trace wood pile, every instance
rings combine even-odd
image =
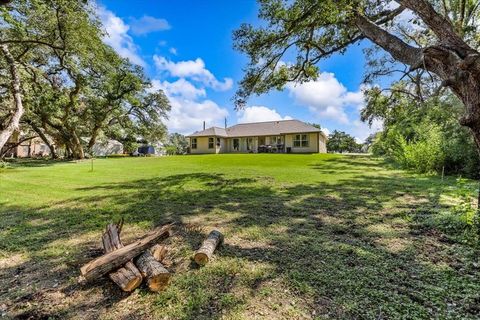
[[[167,253],[167,248],[159,243],[171,236],[173,224],[168,224],[154,229],[135,242],[125,245],[121,241],[120,235],[123,225],[123,218],[120,222],[108,224],[102,236],[102,243],[104,251],[103,255],[89,262],[80,268],[82,280],[91,281],[107,276],[125,292],[130,292],[134,290],[144,282],[151,291],[157,292],[162,290],[167,287],[172,274],[166,269],[162,262]],[[218,230],[213,230],[204,241],[201,246],[195,253],[193,258],[196,263],[201,266],[205,265],[212,257],[217,246],[223,242],[223,236]]]

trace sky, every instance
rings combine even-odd
[[[239,123],[291,119],[296,119],[312,123],[318,123],[327,134],[335,130],[345,131],[361,142],[370,134],[381,129],[381,123],[375,122],[371,127],[360,121],[359,113],[364,103],[361,91],[365,60],[362,50],[370,44],[365,42],[350,47],[344,55],[336,55],[319,63],[320,75],[317,80],[299,85],[289,84],[283,91],[275,91],[249,99],[246,107],[242,110],[235,110],[232,100],[248,60],[243,54],[233,49],[232,32],[243,23],[261,24],[257,17],[258,5],[254,0],[225,1],[219,0],[198,1],[194,0],[138,0],[134,1],[98,0],[97,12],[106,32],[104,41],[111,46],[122,56],[143,67],[154,88],[164,90],[170,101],[172,109],[166,122],[169,132],[189,134],[202,129],[204,120],[207,127],[215,126],[224,127],[226,117],[228,126]]]

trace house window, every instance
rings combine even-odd
[[[191,141],[191,148],[193,149],[197,149],[197,138],[193,138]]]
[[[239,151],[239,140],[240,139],[236,138],[234,139],[233,140],[233,147],[234,151]]]
[[[294,139],[293,142],[293,146],[296,147],[307,147],[309,146],[308,135],[306,134],[297,134]]]
[[[216,140],[216,146],[219,147],[221,146],[220,140],[221,139],[217,137]]]
[[[271,144],[274,145],[278,145],[282,144],[282,136],[271,136],[270,139]]]
[[[208,140],[208,147],[209,149],[213,149],[214,147],[214,139],[213,137],[209,137]]]

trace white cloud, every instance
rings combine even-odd
[[[360,89],[354,92],[348,91],[335,77],[333,73],[322,72],[317,80],[298,84],[290,84],[286,86],[290,93],[295,100],[297,104],[308,107],[311,112],[321,119],[327,118],[332,119],[345,124],[349,122],[348,117],[345,111],[345,107],[353,106],[359,109],[363,104],[363,95]]]
[[[197,88],[191,83],[183,78],[181,78],[174,82],[162,81],[156,79],[152,80],[152,85],[154,90],[162,89],[165,92],[170,96],[179,96],[188,99],[195,99],[201,97],[205,97],[206,93],[205,89],[201,88]]]
[[[142,66],[146,65],[145,61],[140,56],[138,52],[138,47],[136,46],[128,32],[130,28],[123,20],[107,9],[102,6],[98,6],[97,11],[100,20],[105,28],[106,34],[103,39],[105,43],[109,45],[121,56],[129,59],[133,63]]]
[[[169,114],[169,119],[165,122],[170,132],[176,132],[184,134],[189,134],[203,129],[203,121],[206,122],[207,127],[215,126],[222,126],[224,118],[228,116],[228,111],[210,100],[196,101],[186,99],[179,97],[169,97],[172,108],[171,112]]]
[[[321,130],[325,135],[329,136],[331,132],[328,128],[322,127]]]
[[[368,125],[368,123],[363,122],[359,120],[355,120],[349,130],[352,135],[356,138],[357,142],[364,142],[367,137],[371,134],[382,130],[383,128],[383,122],[379,120],[375,120],[373,121],[371,126]]]
[[[205,89],[196,87],[186,79],[181,78],[173,82],[163,81],[156,79],[152,80],[152,90],[163,90],[167,96],[170,102],[172,108],[165,123],[170,132],[176,132],[184,134],[190,134],[203,128],[203,121],[206,122],[207,127],[214,126],[221,126],[224,122],[224,118],[228,116],[228,110],[217,105],[215,102],[208,99],[201,99],[207,96]]]
[[[250,106],[252,107],[247,107],[237,112],[238,119],[238,123],[243,123],[258,122],[267,121],[286,120],[293,119],[289,116],[282,117],[275,109],[271,109],[264,106]]]
[[[216,79],[216,78],[207,68],[206,70],[204,61],[200,58],[193,60],[174,62],[169,60],[162,56],[154,55],[153,59],[158,70],[168,72],[171,76],[185,78],[189,78],[195,81],[200,82],[205,85],[219,91],[224,91],[230,89],[233,85],[233,80],[230,78],[224,78],[223,82]]]
[[[170,53],[174,55],[177,55],[177,49],[173,47],[172,46],[169,50]]]
[[[134,18],[130,19],[130,24],[132,33],[136,35],[144,35],[153,32],[167,30],[171,28],[167,20],[153,17],[151,16],[145,15],[139,19]]]

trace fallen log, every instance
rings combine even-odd
[[[167,286],[170,278],[171,274],[160,262],[155,259],[151,252],[147,250],[142,254],[135,260],[135,264],[141,272],[142,276],[146,279],[148,287],[152,291],[157,292],[161,290]]]
[[[212,230],[208,236],[204,241],[199,249],[195,252],[194,257],[194,261],[198,264],[203,266],[210,260],[216,248],[223,240],[223,235],[217,230]]]
[[[158,242],[168,238],[173,224],[169,224],[158,228],[157,228],[150,232],[141,239],[114,251],[104,254],[104,255],[93,260],[81,267],[81,275],[88,281],[90,281],[100,277],[122,266],[127,262],[140,255],[144,251]]]
[[[123,291],[130,292],[137,288],[141,284],[142,280],[142,275],[138,269],[134,264],[132,260],[126,262],[124,266],[108,274],[109,278],[119,286]],[[108,253],[121,248],[124,246],[120,239],[120,235],[121,229],[123,225],[123,220],[116,224],[111,223],[107,226],[105,231],[102,236],[102,241],[105,253]]]

